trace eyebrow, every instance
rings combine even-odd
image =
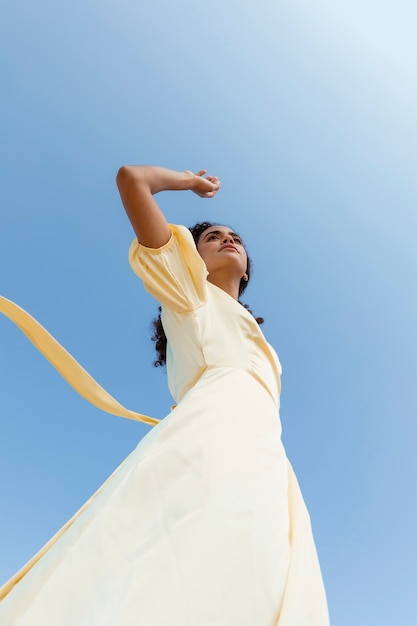
[[[222,232],[224,231],[215,230],[208,232],[204,237],[204,239],[210,235],[213,234],[221,235],[225,233]],[[242,237],[236,233],[235,233],[232,231],[228,231],[228,233],[226,234],[233,236],[231,237],[236,237],[242,240]]]

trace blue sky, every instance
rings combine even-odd
[[[106,389],[129,408],[163,418],[172,405],[162,372],[153,368],[148,326],[157,307],[128,267],[127,250],[133,235],[118,198],[114,177],[123,163],[153,163],[180,170],[205,168],[222,179],[222,190],[211,202],[186,193],[163,194],[158,198],[170,221],[189,224],[205,218],[230,224],[244,235],[256,269],[245,299],[257,315],[265,316],[264,331],[283,363],[282,409],[283,439],[310,510],[334,626],[412,624],[415,611],[417,502],[415,485],[417,436],[415,380],[417,372],[416,203],[417,121],[415,5],[411,0],[331,2],[214,0],[209,6],[190,2],[75,1],[62,5],[48,0],[32,3],[17,0],[1,8],[1,116],[0,293],[21,305],[41,321]],[[134,447],[149,427],[100,413],[75,394],[8,320],[0,318],[0,468],[2,480],[0,527],[0,578],[5,581],[70,517]]]

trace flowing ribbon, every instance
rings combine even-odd
[[[159,423],[158,419],[141,414],[125,408],[102,387],[94,379],[52,336],[48,331],[27,312],[10,300],[0,296],[0,312],[10,319],[29,339],[35,346],[58,371],[69,384],[83,397],[96,407],[108,413],[136,421],[141,421],[153,426]]]

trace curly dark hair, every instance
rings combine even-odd
[[[152,341],[154,341],[157,357],[153,364],[156,367],[166,365],[166,352],[167,340],[161,319],[161,307],[159,307],[159,315],[152,321],[153,330]],[[202,222],[203,223],[198,223],[189,229],[196,245],[198,244],[200,237],[205,230],[215,225],[214,223]],[[251,274],[251,261],[248,255],[246,273],[248,280],[241,279],[239,287],[239,296],[241,296],[248,285]],[[254,317],[258,324],[262,324],[265,320],[261,317]],[[245,308],[253,315],[252,311],[247,304],[240,303]]]

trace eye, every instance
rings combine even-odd
[[[218,235],[212,234],[208,236],[207,240],[209,241],[213,239],[217,239],[219,237],[217,236]]]
[[[242,245],[243,243],[241,238],[237,236],[236,236],[233,239],[235,240],[233,241],[239,244]]]

